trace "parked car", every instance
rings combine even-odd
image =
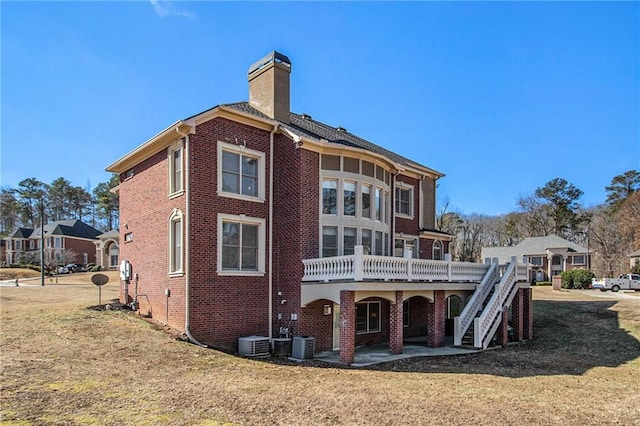
[[[57,274],[66,274],[70,273],[69,269],[65,266],[59,266],[57,270]]]
[[[86,271],[86,270],[83,265],[75,263],[71,263],[64,266],[67,268],[70,273],[81,272]]]

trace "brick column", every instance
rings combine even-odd
[[[514,335],[514,341],[523,341],[523,316],[524,312],[523,293],[523,289],[518,289],[516,295],[513,300],[512,305],[512,324]]]
[[[395,291],[395,303],[390,304],[390,352],[393,354],[401,354],[403,350],[403,291]]]
[[[352,291],[341,290],[340,295],[340,361],[347,365],[353,363],[355,351],[355,333],[356,335],[355,324],[356,311],[355,304],[355,293]]]
[[[506,347],[508,342],[508,310],[504,310],[501,315],[501,322],[496,334],[497,337],[496,342],[497,344],[503,346],[501,347]]]
[[[528,288],[526,289],[522,289],[524,293],[523,300],[523,331],[525,340],[533,340],[533,302],[532,298],[533,294],[533,288]]]
[[[434,290],[434,302],[427,305],[427,346],[432,347],[440,347],[444,345],[445,339],[445,321],[446,313],[445,294],[444,290]]]

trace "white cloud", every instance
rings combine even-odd
[[[190,11],[186,10],[180,10],[174,7],[171,1],[167,0],[150,0],[150,2],[154,8],[157,15],[163,18],[170,16],[174,16],[190,18],[195,18],[195,14]]]

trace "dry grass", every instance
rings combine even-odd
[[[151,324],[124,311],[106,311],[87,308],[97,302],[97,289],[89,284],[60,283],[51,285],[0,289],[2,332],[2,373],[0,421],[4,424],[196,424],[200,425],[241,424],[331,425],[336,424],[585,424],[640,424],[640,304],[637,299],[610,301],[567,292],[553,292],[548,288],[535,288],[535,341],[522,345],[468,356],[410,359],[366,369],[341,368],[314,362],[302,364],[279,360],[248,360],[178,341]],[[103,298],[117,296],[117,281],[103,286]]]

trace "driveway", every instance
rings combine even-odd
[[[588,290],[579,290],[573,289],[568,291],[575,293],[586,295],[599,298],[619,300],[635,300],[640,303],[640,292],[631,291],[627,291],[611,292],[612,291],[603,292],[599,290],[592,289]]]

